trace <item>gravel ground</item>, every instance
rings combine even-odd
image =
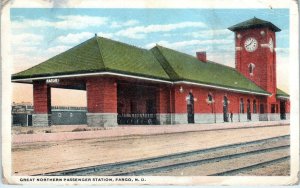
[[[144,164],[142,165],[126,167],[126,168],[111,170],[105,171],[107,172],[94,173],[91,175],[107,175],[123,173],[130,172],[138,170],[145,169],[155,168],[163,166],[176,164],[181,163],[185,163],[187,162],[200,160],[226,156],[241,153],[263,149],[267,149],[269,148],[288,145],[290,141],[289,139],[283,139],[279,141],[271,141],[259,144],[255,144],[244,146],[232,147],[234,148],[220,149],[215,151],[205,152],[201,152],[193,155],[189,155],[180,157],[166,159]],[[199,175],[197,174],[189,174],[192,175]],[[197,168],[201,170],[203,169],[201,168]],[[154,175],[152,174],[146,174],[149,175]],[[244,162],[247,164],[247,161]]]
[[[245,156],[241,158],[232,159],[219,161],[219,162],[203,164],[203,165],[196,166],[179,169],[176,169],[171,171],[160,173],[153,174],[151,175],[158,176],[205,176],[214,174],[222,172],[239,168],[253,164],[255,164],[287,156],[289,155],[289,149],[281,149],[283,150],[274,151],[266,153],[262,153],[253,155]],[[265,176],[269,176],[274,175],[269,171],[267,171],[261,170],[261,175]],[[287,175],[289,174],[284,174]]]
[[[289,126],[274,126],[272,127],[248,128],[233,129],[213,131],[185,132],[181,133],[153,135],[149,136],[135,136],[127,137],[127,136],[111,138],[113,137],[94,139],[72,140],[67,141],[45,142],[14,144],[12,148],[12,171],[17,175],[30,175],[57,171],[89,166],[133,160],[158,156],[181,152],[214,147],[224,145],[251,141],[290,134],[289,133]]]
[[[242,173],[237,174],[237,176],[265,176],[269,174],[270,174],[273,176],[289,176],[290,174],[290,160],[286,160],[286,161],[279,162],[275,164],[265,166],[258,169],[253,170]]]

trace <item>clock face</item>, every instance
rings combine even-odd
[[[270,38],[269,43],[268,45],[271,52],[273,52],[274,48],[274,44],[272,38]]]
[[[246,50],[246,51],[251,52],[255,51],[257,49],[258,45],[258,43],[256,39],[252,37],[250,37],[246,39],[244,45],[244,46]]]

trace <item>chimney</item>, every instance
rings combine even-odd
[[[196,52],[197,59],[203,62],[207,62],[206,56],[206,52],[204,51],[200,52]]]

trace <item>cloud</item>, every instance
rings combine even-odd
[[[280,48],[276,47],[275,50],[277,54],[289,54],[289,48]]]
[[[194,46],[209,45],[224,44],[228,44],[232,43],[232,40],[222,39],[214,39],[210,40],[193,40],[185,41],[175,42],[161,41],[157,42],[157,44],[174,49],[179,49],[186,48],[190,46]],[[155,46],[156,43],[150,43],[145,46],[146,48],[150,48],[154,46]]]
[[[51,20],[41,19],[23,19],[19,21],[12,21],[12,28],[21,30],[23,29],[30,28],[47,27],[51,27],[59,29],[82,29],[93,26],[98,26],[107,24],[107,23],[109,19],[106,17],[89,16],[77,15],[69,15],[67,16],[57,16],[56,19],[58,20]]]
[[[222,36],[233,37],[233,33],[227,29],[221,29],[217,30],[205,30],[194,32],[192,32],[184,34],[184,35],[189,36],[191,36],[195,38],[216,38]]]
[[[112,22],[110,26],[113,28],[127,27],[130,26],[136,25],[140,22],[136,20],[129,20],[125,22]]]
[[[78,44],[94,36],[94,34],[90,32],[84,32],[80,33],[74,33],[76,34],[71,33],[63,36],[59,36],[56,40],[57,40],[57,42],[65,44]]]
[[[71,33],[66,35],[62,35],[58,37],[57,36],[56,42],[60,44],[66,44],[70,45],[79,44],[95,36],[95,33],[89,32],[83,32],[79,33]],[[114,34],[113,33],[109,33],[99,32],[98,31],[97,36],[108,38],[113,38]]]
[[[61,53],[71,48],[71,46],[61,45],[57,45],[59,46],[55,46],[47,49],[48,55],[51,56]]]
[[[118,40],[115,38],[114,37],[114,33],[110,33],[98,32],[97,35],[98,36],[106,38],[110,38],[110,39],[114,38],[114,40]]]
[[[181,23],[169,24],[156,25],[140,26],[132,27],[125,29],[121,30],[115,34],[118,36],[121,36],[129,38],[138,39],[144,38],[146,35],[144,34],[159,32],[166,32],[184,28],[192,27],[201,28],[206,27],[206,25],[204,23],[200,22],[179,22]]]
[[[12,42],[13,45],[23,45],[21,46],[28,45],[33,45],[38,44],[43,41],[43,37],[44,36],[30,33],[21,33],[23,34],[18,34],[14,35]]]
[[[97,26],[106,24],[108,20],[108,18],[104,17],[86,16],[76,15],[71,15],[67,16],[58,16],[57,18],[61,19],[61,21],[55,22],[54,27],[61,29],[81,29],[86,28],[92,26]]]

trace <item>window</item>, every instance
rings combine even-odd
[[[70,113],[70,117],[73,117],[73,113]]]
[[[249,74],[252,76],[254,71],[255,65],[252,63],[251,62],[248,66],[249,70]]]
[[[210,94],[208,94],[208,102],[211,103],[212,103],[212,95]]]
[[[213,97],[211,93],[208,93],[208,95],[206,99],[206,101],[209,105],[210,104],[214,103]]]
[[[257,111],[256,100],[253,100],[253,113],[257,113]]]
[[[62,115],[61,113],[58,113],[58,116],[59,118],[63,116]]]
[[[271,104],[271,113],[276,113],[276,105],[275,104]]]
[[[240,100],[240,113],[244,113],[244,102],[242,97]]]

